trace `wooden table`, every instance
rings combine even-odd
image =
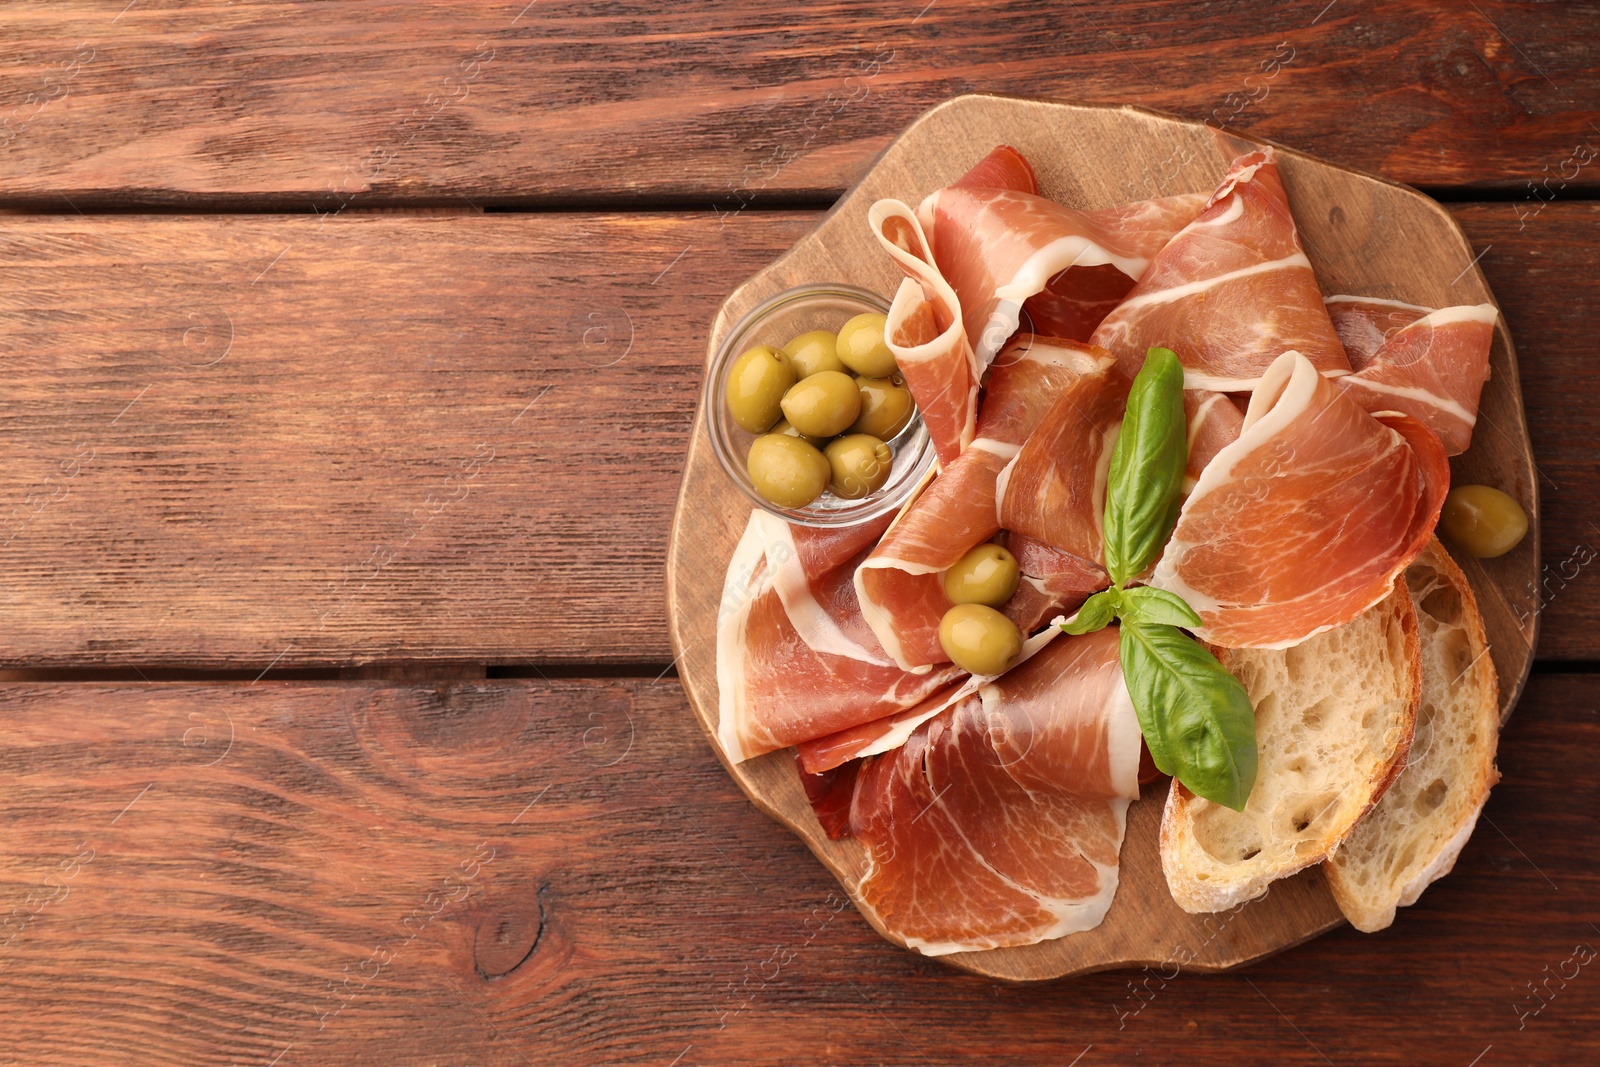
[[[718,5],[672,3],[12,0],[0,21],[0,571],[0,1063],[349,1064],[1128,1062],[1494,1064],[1589,1062],[1600,1052],[1600,868],[1595,857],[1600,663],[1600,372],[1593,319],[1600,304],[1600,4],[1181,3]],[[1027,988],[996,985],[888,946],[864,924],[798,842],[752,809],[721,769],[691,718],[669,660],[662,593],[665,537],[709,322],[726,291],[791,244],[911,118],[949,94],[975,90],[1146,105],[1248,131],[1422,187],[1448,203],[1477,248],[1516,339],[1541,483],[1545,560],[1539,665],[1500,745],[1503,779],[1454,873],[1379,936],[1344,929],[1235,974],[1109,973]]]

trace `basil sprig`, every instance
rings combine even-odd
[[[1121,668],[1146,744],[1158,769],[1173,776],[1198,796],[1241,811],[1253,789],[1257,768],[1254,711],[1244,687],[1206,648],[1179,628],[1197,628],[1202,620],[1182,598],[1170,592],[1142,586],[1123,588],[1125,582],[1144,573],[1157,560],[1176,523],[1187,456],[1182,366],[1171,350],[1151,347],[1130,391],[1126,413],[1111,460],[1104,517],[1105,563],[1114,585],[1090,597],[1061,629],[1070,634],[1090,633],[1118,620]]]

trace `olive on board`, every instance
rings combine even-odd
[[[848,429],[856,420],[860,412],[861,398],[855,379],[839,371],[822,371],[799,380],[781,399],[781,411],[795,429],[810,437],[831,437]]]
[[[845,499],[860,499],[882,488],[889,476],[892,465],[892,452],[882,440],[867,434],[851,434],[836,439],[824,449],[831,471],[829,488],[835,495]]]
[[[729,413],[740,427],[751,433],[764,433],[782,416],[781,403],[784,394],[796,383],[796,374],[786,353],[771,346],[760,345],[748,349],[735,360],[727,378],[726,401]]]
[[[890,440],[899,434],[911,420],[915,410],[912,397],[908,389],[889,378],[862,378],[857,379],[861,400],[861,411],[850,432],[869,434],[885,441]]]
[[[951,608],[943,615],[939,628],[940,643],[946,653],[958,667],[979,675],[996,675],[1002,673],[1016,662],[1022,650],[1023,640],[1021,633],[1013,622],[994,608],[980,604],[961,604]]]
[[[1014,556],[1005,547],[986,542],[970,550],[959,561],[946,571],[943,580],[945,592],[953,604],[981,604],[997,608],[1006,602],[1016,592],[1020,579],[1020,568]]]
[[[764,498],[781,507],[793,509],[804,507],[819,497],[827,486],[831,471],[828,461],[820,451],[800,438],[779,434],[767,434],[757,438],[752,444],[747,457],[747,468],[754,486]]]
[[[820,450],[825,448],[829,442],[829,438],[823,437],[814,437],[800,433],[787,419],[780,419],[769,432],[775,434],[780,434],[800,438]]]
[[[847,367],[858,374],[875,378],[887,377],[896,370],[895,358],[885,341],[886,316],[878,313],[863,313],[847,321],[837,334],[837,356]]]
[[[815,330],[796,336],[783,346],[795,370],[797,379],[803,379],[824,371],[845,371],[846,367],[837,354],[837,334],[823,330]]]
[[[1528,516],[1516,500],[1502,491],[1488,485],[1474,484],[1453,488],[1448,494],[1441,513],[1440,526],[1448,539],[1477,558],[1493,558],[1503,555],[1520,543],[1528,529]]]

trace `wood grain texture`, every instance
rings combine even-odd
[[[708,361],[735,323],[764,301],[795,285],[843,280],[880,293],[893,292],[899,273],[860,220],[880,197],[914,202],[959,178],[996,143],[1012,144],[1031,162],[1046,197],[1082,209],[1215,188],[1235,156],[1256,147],[1196,124],[1135,109],[1094,108],[985,97],[962,97],[934,109],[910,127],[821,223],[785,255],[732,292],[711,330]],[[1416,191],[1280,149],[1278,163],[1303,244],[1325,294],[1354,293],[1434,307],[1493,302],[1467,241],[1444,208]],[[717,463],[701,420],[691,440],[667,560],[669,621],[681,679],[708,737],[716,738],[718,721],[717,623],[729,609],[723,588],[727,566],[751,508]],[[985,975],[1016,980],[1051,978],[1115,966],[1156,964],[1174,931],[1197,940],[1210,917],[1187,914],[1174,903],[1160,869],[1158,840],[1164,799],[1159,793],[1142,797],[1129,809],[1117,898],[1099,927],[1024,947],[952,954],[942,960]],[[1498,322],[1490,355],[1491,377],[1480,400],[1480,425],[1467,452],[1451,460],[1453,482],[1504,486],[1537,522],[1537,490],[1522,407],[1516,359],[1505,323]],[[1538,620],[1539,545],[1536,533],[1498,560],[1462,559],[1476,595],[1500,684],[1501,717],[1510,713],[1530,666]],[[1226,933],[1196,951],[1190,966],[1211,971],[1246,963],[1320,933],[1341,919],[1319,871],[1276,883],[1271,894],[1244,907]],[[817,824],[787,751],[728,766],[754,803],[799,834],[877,927],[883,922],[855,893],[871,864],[866,846],[852,838],[830,841]],[[1118,167],[1085,168],[1078,162],[1108,143],[1118,146]]]
[[[218,685],[0,685],[0,871],[1,1063],[32,1067],[88,1063],[425,1065],[807,1063],[1061,1063],[1098,1063],[1467,1064],[1492,1044],[1482,1063],[1590,1063],[1599,1049],[1600,982],[1568,961],[1579,944],[1600,948],[1592,923],[1600,876],[1590,857],[1600,789],[1588,768],[1600,738],[1600,678],[1536,675],[1500,746],[1502,780],[1455,870],[1380,935],[1341,930],[1235,974],[1199,976],[1173,966],[1014,986],[964,975],[886,944],[850,907],[797,839],[753,810],[716,761],[671,679],[387,687],[380,683]],[[1174,935],[1170,954],[1195,947]]]
[[[1538,4],[1485,0],[1475,5],[1386,0],[1293,3],[1085,0],[1075,3],[888,2],[809,5],[590,3],[514,0],[466,5],[435,0],[254,0],[124,4],[94,0],[12,0],[0,49],[0,199],[65,210],[63,196],[75,203],[289,204],[333,210],[368,202],[593,202],[597,197],[672,197],[734,209],[756,196],[836,196],[913,117],[956,92],[988,91],[1090,103],[1136,103],[1256,133],[1407,182],[1503,188],[1542,198],[1596,179],[1573,152],[1600,148],[1600,43],[1592,31],[1600,10],[1593,2]]]
[[[347,217],[10,219],[0,223],[0,352],[8,378],[0,399],[0,615],[0,665],[280,665],[406,659],[475,662],[667,661],[660,588],[667,517],[698,384],[704,326],[729,288],[799,234],[807,219],[720,228],[706,217]]]
[[[814,226],[814,213],[743,213],[720,226],[713,216],[489,216],[443,219],[347,214],[338,218],[8,218],[0,227],[0,574],[0,666],[246,668],[409,659],[520,665],[670,661],[662,587],[669,522],[699,387],[707,328],[725,294]],[[1516,338],[1544,513],[1541,657],[1600,658],[1600,607],[1588,554],[1600,549],[1593,502],[1600,496],[1600,379],[1584,309],[1600,305],[1600,207],[1557,201],[1530,219],[1519,205],[1453,205]],[[497,451],[475,480],[452,482],[481,442]],[[556,387],[512,422],[544,386]]]
[[[265,216],[0,219],[0,553],[0,666],[251,668],[338,665],[399,658],[484,663],[665,663],[670,660],[663,595],[665,540],[699,388],[706,332],[722,297],[816,223],[813,213],[743,213],[721,226],[711,215],[416,218],[349,214],[329,220]],[[1576,563],[1600,548],[1593,501],[1599,493],[1600,377],[1583,308],[1600,306],[1600,206],[1555,202],[1530,219],[1520,205],[1455,205],[1516,340],[1540,479],[1545,565],[1540,656],[1571,660],[1600,659],[1600,568]],[[450,482],[486,441],[497,453],[470,483]],[[513,425],[524,404],[547,386],[555,387]]]
[[[666,663],[665,539],[698,389],[706,329],[726,292],[809,230],[814,214],[764,214],[744,206],[836,196],[915,115],[954,92],[986,90],[1168,108],[1432,188],[1493,188],[1523,203],[1454,206],[1516,336],[1542,491],[1541,657],[1600,659],[1595,523],[1600,384],[1586,312],[1600,305],[1600,207],[1564,202],[1595,190],[1597,48],[1594,3],[1152,2],[758,5],[378,0],[8,0],[0,17],[0,204],[65,214],[0,226],[0,961],[0,1063],[348,1064],[1049,1063],[1583,1063],[1600,1056],[1595,968],[1569,979],[1576,944],[1597,947],[1593,846],[1600,691],[1594,676],[1535,676],[1501,744],[1502,782],[1455,872],[1377,937],[1342,929],[1239,973],[1198,977],[1162,968],[1015,987],[966,976],[883,943],[794,836],[756,812],[715,760],[673,679],[455,684],[483,662],[601,672]],[[382,205],[667,205],[722,215],[426,220],[364,216]],[[172,677],[189,668],[272,673],[256,685],[4,685],[17,666]],[[78,217],[72,208],[136,204],[336,212],[338,218]],[[381,681],[280,685],[273,679],[327,666]]]
[[[1583,398],[1600,394],[1600,361],[1596,360],[1589,309],[1600,307],[1600,274],[1591,266],[1600,260],[1600,203],[1549,206],[1536,213],[1519,208],[1508,219],[1499,205],[1463,205],[1452,211],[1482,256],[1479,262],[1517,339],[1529,435],[1533,444],[1541,507],[1542,565],[1530,606],[1542,616],[1537,653],[1543,659],[1600,660],[1600,512],[1600,405]]]

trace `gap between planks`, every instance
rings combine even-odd
[[[208,670],[149,665],[109,668],[0,668],[0,684],[48,683],[53,684],[223,683],[357,681],[384,681],[399,684],[517,680],[620,680],[677,681],[676,663],[531,665],[441,664],[425,661],[409,661],[355,666],[333,667],[252,668]]]
[[[373,197],[360,207],[344,207],[339,214],[415,215],[422,217],[489,214],[638,214],[699,213],[716,210],[726,197],[726,190],[710,189],[670,194],[653,193],[647,196],[567,196],[485,197],[465,203],[447,198],[389,199]],[[0,216],[89,216],[154,215],[184,217],[287,214],[292,215],[324,214],[335,208],[309,194],[282,193],[239,198],[228,195],[186,198],[182,204],[164,200],[143,201],[109,196],[75,198],[68,206],[51,198],[16,198],[0,201]],[[1517,188],[1418,185],[1412,187],[1438,202],[1450,204],[1549,203]],[[741,211],[786,212],[816,212],[829,210],[847,190],[838,189],[758,194],[742,205]],[[1568,184],[1558,198],[1566,204],[1600,200],[1600,183]]]

